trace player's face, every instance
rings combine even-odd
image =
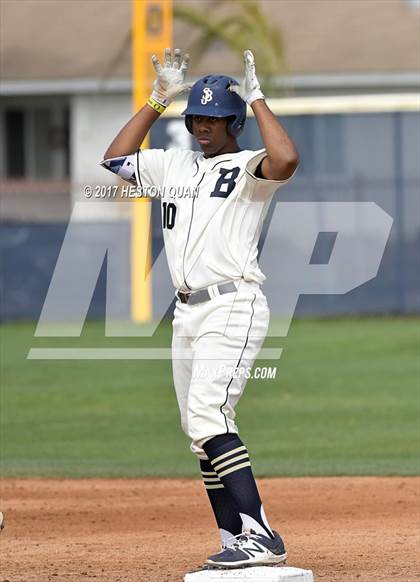
[[[227,131],[227,118],[222,118],[210,117],[206,116],[192,115],[192,131],[206,157],[211,157],[222,154],[234,152],[238,150],[236,141]]]

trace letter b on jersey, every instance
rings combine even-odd
[[[234,189],[236,185],[236,179],[238,176],[240,170],[239,166],[231,169],[221,168],[219,169],[220,176],[216,183],[214,190],[211,192],[210,197],[216,197],[227,198]]]

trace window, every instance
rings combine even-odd
[[[68,108],[65,104],[52,102],[50,103],[41,103],[36,106],[21,104],[17,105],[5,103],[0,109],[0,129],[2,133],[0,140],[3,145],[0,155],[0,178],[7,179],[36,180],[41,179],[66,179],[69,174],[69,113]]]
[[[5,146],[4,151],[6,160],[5,167],[6,176],[10,178],[23,178],[25,173],[24,171],[25,165],[24,136],[24,114],[22,110],[7,110],[5,113]]]

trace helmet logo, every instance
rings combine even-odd
[[[203,94],[201,98],[201,104],[205,105],[213,99],[213,91],[209,88],[207,87],[203,89]]]

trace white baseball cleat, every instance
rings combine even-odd
[[[232,547],[226,548],[217,554],[213,555],[208,558],[206,563],[212,567],[221,568],[239,568],[266,565],[274,565],[282,563],[286,561],[287,555],[282,539],[278,533],[274,532],[274,539],[258,534],[251,530],[250,532],[245,532],[237,536],[237,540]]]

